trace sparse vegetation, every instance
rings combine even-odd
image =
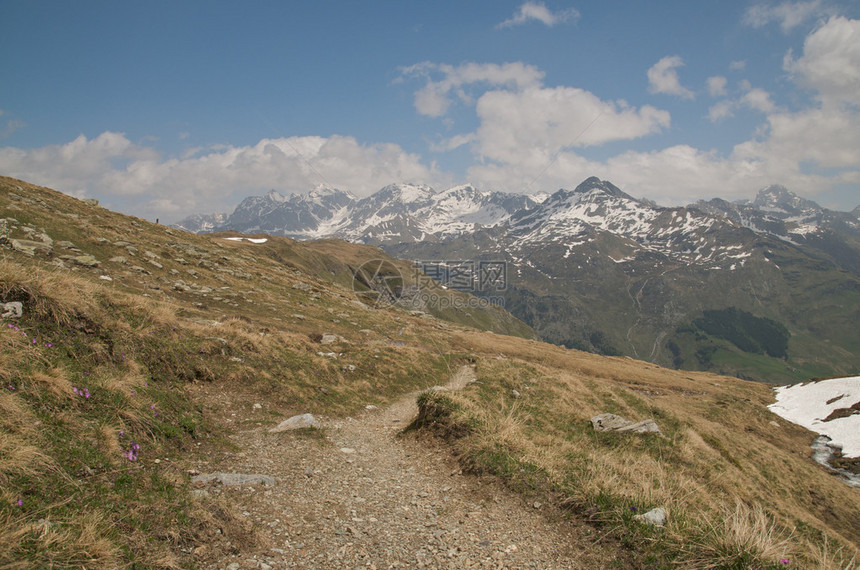
[[[54,256],[0,249],[0,303],[22,302],[24,316],[0,324],[0,567],[193,568],[200,560],[194,549],[205,545],[211,552],[242,553],[261,544],[261,535],[234,510],[229,498],[194,496],[187,475],[197,458],[230,450],[228,417],[237,406],[264,400],[267,409],[252,420],[266,426],[297,413],[312,412],[336,417],[354,414],[368,404],[382,406],[411,391],[443,383],[461,363],[475,364],[479,381],[458,392],[424,391],[412,433],[421,438],[430,432],[448,439],[468,470],[496,475],[518,491],[599,529],[598,539],[613,539],[626,560],[641,567],[680,564],[690,567],[780,566],[781,556],[797,567],[855,567],[860,499],[808,459],[809,432],[775,418],[764,406],[772,401],[768,386],[703,373],[672,371],[624,358],[606,358],[501,334],[491,334],[395,308],[371,310],[356,304],[344,275],[379,250],[330,241],[303,245],[281,237],[257,246],[183,233],[122,216],[22,182],[0,178],[0,216],[16,219],[9,231],[47,233],[54,239]],[[594,433],[588,419],[601,411],[657,421],[665,436]],[[461,321],[524,335],[529,330],[506,315],[487,313]],[[669,524],[661,532],[642,525],[632,517],[657,505],[669,510]],[[98,259],[98,267],[81,266],[61,257],[63,239]],[[325,430],[309,430],[291,436],[326,443]],[[322,334],[337,335],[336,341],[322,345]]]
[[[579,353],[520,346],[504,360],[489,358],[478,359],[478,382],[459,393],[424,398],[421,403],[427,415],[442,419],[446,429],[432,431],[449,438],[465,466],[474,471],[497,475],[518,491],[553,502],[571,516],[585,518],[649,561],[648,567],[681,565],[686,568],[785,568],[785,560],[802,567],[815,567],[821,555],[810,544],[820,544],[824,536],[844,550],[860,539],[851,520],[856,516],[857,498],[842,484],[833,480],[808,461],[803,431],[784,424],[775,430],[765,406],[767,394],[751,383],[713,376],[692,377],[620,360],[606,361],[603,367]],[[601,412],[612,412],[635,420],[655,418],[665,436],[604,433],[593,431],[588,419]],[[659,532],[634,521],[632,516],[660,506],[670,513],[668,525]],[[812,496],[801,490],[810,484],[818,489]],[[486,347],[477,340],[470,343],[478,353]]]

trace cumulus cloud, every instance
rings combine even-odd
[[[765,113],[770,113],[776,110],[776,106],[771,99],[770,94],[765,90],[758,88],[752,88],[745,93],[740,99],[741,104],[755,110]]]
[[[751,90],[745,96],[745,103],[769,110],[764,137],[738,145],[735,150],[736,156],[758,159],[780,164],[788,171],[800,171],[800,164],[805,163],[836,171],[835,178],[849,180],[857,177],[860,170],[857,151],[860,146],[860,40],[860,20],[851,20],[841,17],[834,17],[810,34],[805,40],[802,55],[796,60],[790,51],[785,58],[785,67],[798,84],[814,91],[815,105],[793,112],[771,107],[768,99]]]
[[[790,50],[784,60],[784,67],[800,85],[815,90],[821,102],[827,105],[851,104],[860,106],[860,20],[854,20],[835,16],[807,37],[804,43],[802,56],[795,60]]]
[[[477,102],[476,111],[481,123],[476,135],[475,150],[481,156],[495,160],[509,162],[518,160],[524,153],[539,155],[545,158],[563,148],[597,146],[611,141],[636,139],[662,130],[670,126],[671,118],[669,112],[646,105],[638,109],[619,103],[602,100],[590,92],[578,88],[564,87],[549,88],[541,87],[516,92],[499,90],[486,92]]]
[[[685,99],[693,99],[695,96],[693,92],[682,85],[677,73],[676,68],[683,66],[684,62],[680,56],[675,55],[662,58],[647,71],[647,75],[649,82],[649,92],[675,95]]]
[[[577,10],[572,8],[555,12],[548,9],[544,3],[540,2],[529,1],[522,4],[514,15],[497,26],[498,29],[508,28],[524,24],[533,21],[537,21],[551,27],[557,24],[578,20],[580,15]]]
[[[723,76],[715,76],[707,78],[707,85],[709,93],[712,97],[722,96],[726,95],[727,78]]]
[[[394,181],[415,181],[446,184],[451,178],[423,164],[418,156],[406,152],[396,144],[361,144],[351,137],[296,137],[262,140],[251,146],[224,146],[209,148],[181,158],[163,158],[151,148],[131,142],[123,134],[106,132],[90,140],[82,135],[69,143],[29,150],[10,147],[0,148],[0,172],[50,187],[78,196],[96,197],[109,207],[141,216],[177,219],[190,213],[215,210],[226,211],[247,195],[272,189],[284,192],[303,192],[321,182],[352,191],[358,195],[366,195]]]
[[[778,4],[755,4],[747,9],[742,20],[744,24],[756,28],[760,28],[772,23],[778,23],[783,32],[788,32],[809,20],[821,16],[826,10],[821,0],[812,0],[801,2],[785,2]]]
[[[717,122],[734,116],[734,109],[737,103],[729,100],[722,100],[709,107],[708,117],[711,122]]]
[[[541,83],[545,74],[536,67],[518,62],[501,64],[489,64],[467,63],[457,66],[424,62],[401,69],[401,78],[418,76],[426,79],[426,85],[415,93],[414,106],[420,114],[432,117],[440,117],[445,115],[453,102],[452,94],[462,101],[470,101],[471,97],[465,87],[477,84],[488,86],[500,86],[521,89]]]

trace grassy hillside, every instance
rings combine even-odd
[[[624,358],[603,358],[538,343],[458,335],[456,340],[475,357],[478,381],[459,392],[426,392],[419,398],[421,413],[412,428],[448,439],[464,465],[475,472],[496,474],[532,500],[550,501],[572,517],[578,517],[601,528],[603,537],[616,539],[632,552],[635,567],[736,568],[855,568],[860,537],[860,492],[833,478],[809,460],[810,433],[770,413],[765,406],[773,400],[769,390],[756,383],[708,374],[671,371]],[[604,433],[593,430],[589,419],[600,413],[614,413],[634,421],[654,418],[664,435]],[[635,521],[633,517],[660,506],[670,513],[666,527],[659,531]]]
[[[425,396],[425,415],[445,430],[467,468],[498,474],[513,486],[599,528],[643,567],[679,562],[702,567],[715,560],[750,560],[765,567],[787,556],[796,567],[834,567],[824,557],[845,556],[858,544],[860,493],[843,485],[809,459],[810,433],[782,421],[764,408],[773,399],[767,386],[701,373],[682,373],[627,359],[605,358],[506,335],[481,332],[472,326],[528,336],[531,330],[501,311],[452,311],[453,323],[400,307],[371,308],[356,302],[351,281],[355,266],[381,255],[377,249],[334,241],[301,244],[281,237],[261,244],[188,234],[125,216],[19,181],[0,177],[0,217],[7,221],[0,256],[0,303],[21,302],[23,316],[0,321],[0,567],[192,568],[200,564],[199,551],[244,553],[260,546],[260,536],[225,496],[196,496],[188,472],[202,454],[209,457],[229,449],[227,414],[232,401],[266,401],[265,423],[275,424],[295,413],[310,412],[335,417],[352,414],[367,404],[383,405],[410,391],[439,384],[461,363],[474,362],[481,382],[437,401]],[[596,412],[617,412],[636,420],[654,416],[667,438],[592,434],[586,420]],[[666,506],[671,518],[665,533],[651,532],[632,523],[630,515],[651,506]],[[224,407],[205,406],[197,397],[201,385],[224,394]],[[339,335],[331,344],[321,344],[323,335]]]

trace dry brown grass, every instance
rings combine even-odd
[[[68,380],[68,372],[60,367],[53,367],[45,371],[35,371],[30,375],[30,380],[39,385],[39,388],[47,392],[58,398],[72,399],[74,396],[72,383]]]
[[[691,554],[682,559],[684,567],[706,570],[719,568],[760,567],[777,563],[782,560],[792,561],[795,557],[795,549],[793,533],[787,533],[769,517],[761,506],[750,507],[737,499],[734,508],[722,507],[701,515],[697,525],[703,532],[693,544],[695,548]]]
[[[29,410],[19,399],[16,395],[5,390],[0,393],[0,487],[6,484],[9,477],[14,476],[36,477],[43,470],[52,466],[53,462],[42,450],[35,427],[35,418]]]
[[[810,434],[803,429],[779,420],[765,408],[772,398],[770,387],[718,376],[665,370],[624,359],[605,358],[512,339],[463,334],[457,341],[486,356],[478,361],[479,384],[450,395],[463,422],[477,426],[456,444],[466,457],[480,449],[504,449],[513,458],[546,474],[555,490],[562,490],[564,504],[591,512],[594,519],[621,526],[630,505],[646,508],[660,506],[670,511],[669,533],[679,544],[695,536],[701,539],[695,550],[704,556],[685,560],[699,568],[719,567],[714,561],[746,556],[757,563],[777,563],[780,558],[811,560],[826,558],[806,545],[818,531],[828,536],[846,562],[855,554],[848,545],[860,542],[860,527],[853,523],[860,509],[860,497],[809,460]],[[667,437],[594,434],[588,418],[608,410],[635,421],[654,417]],[[816,530],[802,535],[791,532],[796,526]],[[515,356],[496,357],[510,347]],[[518,400],[511,395],[514,388],[522,395]]]
[[[98,311],[98,304],[95,300],[95,292],[99,289],[97,285],[88,280],[75,277],[67,272],[47,270],[25,266],[0,258],[0,297],[4,302],[17,301],[24,303],[26,312],[39,318],[53,320],[58,326],[69,326],[77,318],[85,316],[94,316]]]

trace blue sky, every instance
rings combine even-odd
[[[827,206],[848,211],[860,203],[860,4],[851,1],[571,2],[566,1],[410,2],[267,2],[181,1],[155,2],[0,0],[0,172],[82,197],[96,197],[109,207],[144,217],[175,220],[195,212],[228,211],[245,196],[275,189],[287,195],[327,183],[363,196],[391,182],[426,182],[440,189],[468,181],[481,188],[526,193],[573,187],[591,174],[610,180],[632,195],[671,205],[712,197],[749,198],[767,184],[780,183]]]

